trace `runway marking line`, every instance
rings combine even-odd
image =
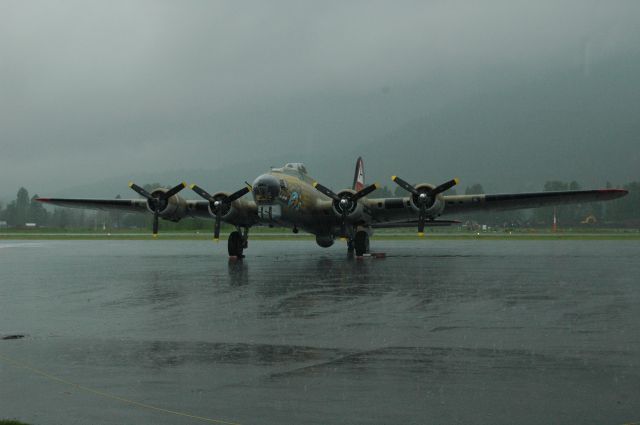
[[[18,368],[22,368],[53,381],[73,387],[77,389],[127,404],[154,411],[188,418],[205,422],[228,425],[241,425],[240,423],[204,417],[167,409],[128,399],[78,384],[53,375],[22,362],[18,361],[0,353],[0,360],[4,360],[6,363]]]

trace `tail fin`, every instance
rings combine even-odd
[[[353,185],[353,190],[358,191],[362,190],[365,186],[364,164],[361,156],[357,158],[354,178]]]

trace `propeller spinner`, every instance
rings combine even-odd
[[[423,237],[426,218],[426,214],[428,207],[434,203],[437,195],[445,191],[458,184],[459,180],[455,178],[444,183],[434,188],[422,187],[417,188],[401,178],[396,176],[392,176],[392,180],[401,187],[412,194],[414,203],[419,208],[418,227],[418,236]]]

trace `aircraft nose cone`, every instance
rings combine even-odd
[[[278,179],[269,174],[263,174],[256,179],[253,183],[253,189],[252,191],[254,199],[257,204],[272,204],[278,196],[280,191],[280,184]]]

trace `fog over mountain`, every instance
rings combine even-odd
[[[281,2],[270,4],[263,2],[9,2],[0,3],[0,199],[11,199],[21,185],[40,195],[89,196],[130,196],[127,181],[173,183],[186,179],[214,190],[233,190],[272,165],[296,161],[305,162],[311,174],[330,186],[349,186],[356,156],[365,157],[368,180],[390,185],[389,176],[396,173],[412,181],[440,182],[455,176],[468,184],[481,182],[488,191],[537,190],[548,179],[578,180],[589,187],[638,179],[640,128],[640,29],[637,24],[638,2],[401,2]]]

